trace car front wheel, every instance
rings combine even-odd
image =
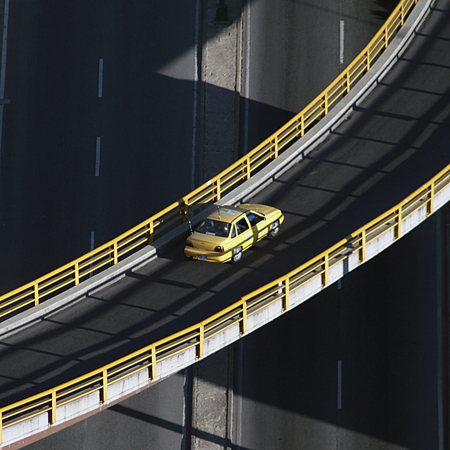
[[[275,237],[278,234],[279,230],[279,225],[280,225],[278,220],[272,224],[272,225],[270,233],[269,233],[271,237]]]

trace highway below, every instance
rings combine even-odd
[[[209,265],[186,261],[182,253],[183,243],[179,242],[161,255],[156,261],[128,276],[122,282],[99,292],[82,302],[2,341],[0,347],[2,365],[0,369],[1,403],[5,404],[63,382],[170,333],[196,322],[231,303],[244,294],[307,260],[395,204],[431,177],[449,162],[450,87],[449,12],[448,2],[441,1],[428,24],[417,38],[414,47],[404,54],[394,70],[365,102],[360,105],[323,145],[253,200],[279,206],[285,213],[286,219],[278,239],[260,243],[247,253],[239,265]],[[320,298],[316,308],[310,301],[302,310],[313,308],[311,317],[318,319],[323,315],[334,312],[342,317],[351,317],[351,323],[359,323],[361,316],[370,316],[365,308],[350,316],[355,303],[343,301],[329,310]],[[318,371],[330,371],[322,391],[336,391],[336,366],[350,348],[342,347]],[[326,349],[336,334],[330,328],[331,339],[318,334],[306,341],[311,345],[321,342]],[[245,396],[270,403],[274,401],[254,393],[244,382]],[[362,345],[370,338],[371,328],[363,328],[356,334]],[[255,369],[245,368],[244,372],[260,372],[261,368],[255,358]],[[372,412],[382,417],[386,410],[375,407]],[[306,407],[300,409],[300,413],[315,415]],[[318,420],[332,420],[326,415],[318,414]],[[393,344],[384,340],[379,343],[384,346]],[[380,392],[376,390],[371,395],[376,398]],[[365,390],[363,385],[353,395]],[[319,400],[315,408],[320,409],[322,404]],[[274,402],[276,407],[284,407],[281,403]],[[346,426],[345,418],[338,425]],[[374,420],[370,413],[366,420]],[[351,347],[352,339],[345,340]],[[389,440],[391,435],[381,433]]]
[[[196,55],[200,31],[197,24],[196,2],[169,2],[81,1],[72,4],[50,1],[14,2],[10,4],[5,97],[11,101],[4,109],[0,195],[0,236],[2,247],[0,292],[7,292],[72,260],[115,237],[163,208],[193,188],[191,168],[197,145],[194,134],[198,114],[194,109],[198,66]]]

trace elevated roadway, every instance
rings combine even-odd
[[[354,110],[343,125],[333,132],[327,142],[256,196],[249,200],[274,205],[285,211],[286,219],[279,237],[273,241],[262,241],[246,253],[239,265],[203,264],[185,260],[182,240],[162,252],[157,259],[126,276],[117,283],[91,294],[85,299],[2,341],[1,345],[2,371],[0,400],[5,404],[61,383],[206,318],[262,284],[278,277],[306,261],[397,203],[443,168],[449,161],[447,143],[448,133],[450,80],[447,59],[448,9],[436,9],[425,32],[418,34],[414,46],[402,56],[392,72],[365,101]]]
[[[448,164],[450,78],[449,73],[449,11],[447,2],[439,2],[429,22],[417,37],[413,47],[404,54],[393,70],[369,97],[352,112],[345,123],[333,132],[328,141],[251,200],[276,205],[285,211],[286,221],[277,240],[262,242],[249,251],[239,265],[204,265],[184,260],[181,241],[160,254],[158,259],[123,278],[120,282],[92,294],[85,300],[44,320],[39,324],[2,341],[2,404],[6,404],[68,380],[209,316],[265,282],[273,279],[306,261],[400,201]]]

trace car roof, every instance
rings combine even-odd
[[[226,222],[231,222],[233,221],[249,210],[233,206],[226,205],[219,208],[207,217],[209,218]]]

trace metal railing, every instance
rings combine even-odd
[[[247,180],[259,170],[280,155],[289,145],[302,136],[323,117],[328,114],[331,108],[350,91],[389,44],[397,31],[404,23],[405,18],[418,0],[402,0],[385,23],[369,43],[345,70],[317,97],[290,121],[250,152],[216,176],[179,200],[116,238],[73,261],[31,282],[0,296],[0,318],[6,318],[39,304],[43,301],[76,285],[85,280],[92,274],[116,264],[122,259],[138,249],[152,242],[158,234],[177,224],[186,222],[188,216],[206,205],[219,200],[225,192]]]
[[[329,274],[333,267],[355,254],[359,263],[365,262],[367,246],[391,229],[396,240],[402,235],[401,224],[421,208],[425,216],[433,212],[434,198],[450,184],[450,164],[431,180],[400,203],[317,256],[281,277],[243,297],[235,303],[203,321],[89,373],[56,387],[0,409],[0,444],[2,429],[44,413],[48,413],[48,424],[56,423],[56,408],[97,391],[101,403],[108,401],[108,388],[112,384],[144,369],[148,370],[148,380],[157,378],[157,364],[182,353],[189,349],[195,349],[196,357],[203,357],[205,343],[228,328],[239,325],[240,335],[245,335],[249,318],[270,304],[281,301],[282,312],[290,308],[290,298],[295,291],[314,279],[319,279],[322,288],[329,284]]]

